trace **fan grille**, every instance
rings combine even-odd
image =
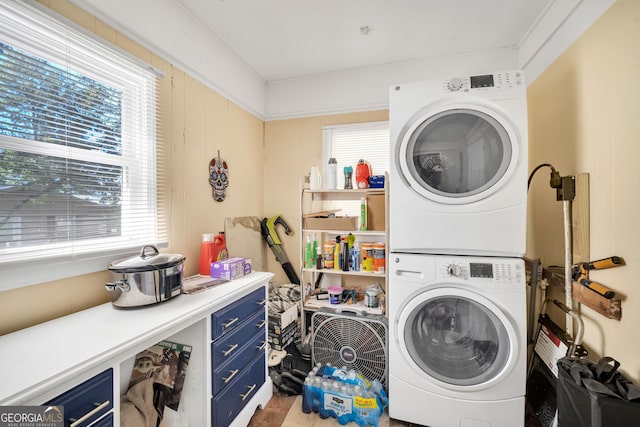
[[[312,315],[312,359],[314,364],[318,363],[325,364],[330,363],[334,366],[345,366],[356,371],[369,380],[377,380],[386,385],[388,356],[387,351],[387,333],[386,318],[379,316],[360,317],[329,313],[319,311]]]

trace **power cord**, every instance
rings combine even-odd
[[[543,163],[534,168],[528,179],[527,190],[528,192],[533,177],[537,171],[543,167],[547,167],[551,168],[550,181],[549,180],[550,187],[556,189],[556,201],[572,201],[575,197],[575,176],[566,176],[562,177],[558,171],[550,163]]]
[[[560,175],[558,171],[554,167],[554,166],[548,163],[543,163],[534,168],[529,177],[527,185],[527,191],[529,188],[532,180],[536,172],[543,167],[549,167],[551,170],[550,184],[551,188],[558,188],[562,183]]]

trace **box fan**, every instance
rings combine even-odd
[[[340,367],[345,366],[356,371],[370,381],[377,380],[386,386],[388,371],[387,364],[388,358],[387,335],[387,319],[383,316],[363,314],[353,314],[349,312],[337,312],[330,309],[320,309],[311,316],[311,348],[313,365],[320,363],[324,365],[329,363],[333,366]]]

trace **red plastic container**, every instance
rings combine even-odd
[[[199,274],[203,275],[210,276],[211,272],[211,263],[228,258],[228,252],[226,246],[226,241],[224,232],[220,232],[216,237],[211,234],[204,234],[202,239],[199,263]]]
[[[369,187],[369,178],[371,175],[371,169],[369,163],[362,159],[360,159],[356,168],[356,180],[357,188],[363,189]]]

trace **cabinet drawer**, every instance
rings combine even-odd
[[[265,312],[262,310],[252,315],[252,317],[242,323],[234,330],[215,341],[211,345],[211,350],[212,368],[217,367],[239,354],[243,346],[254,336],[259,332],[266,335],[265,331],[266,327]]]
[[[227,427],[243,409],[246,404],[254,397],[256,393],[265,382],[265,370],[266,360],[263,354],[254,360],[246,370],[221,393],[212,399],[211,405],[212,417],[212,427]]]
[[[214,397],[236,378],[241,375],[244,368],[260,353],[265,354],[266,340],[263,330],[242,347],[235,357],[227,361],[222,365],[215,367],[212,372],[212,393]]]
[[[251,314],[257,311],[265,312],[266,302],[265,289],[261,288],[220,310],[211,315],[212,329],[212,341],[236,328],[245,319],[251,316]]]
[[[108,412],[113,408],[113,370],[109,369],[101,373],[55,398],[45,403],[45,405],[64,405],[65,426],[69,426],[72,422],[78,422],[77,426],[87,426]]]
[[[92,427],[114,427],[113,413],[111,413],[106,416],[91,426]]]

